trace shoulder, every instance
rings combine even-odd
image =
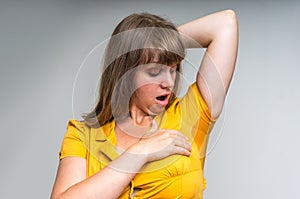
[[[68,122],[67,127],[67,131],[65,137],[69,137],[70,138],[79,140],[84,141],[86,140],[90,131],[90,127],[86,125],[84,121],[80,121],[75,119],[70,119]]]
[[[167,111],[170,113],[177,114],[193,116],[193,117],[198,118],[201,114],[201,118],[206,119],[207,121],[211,121],[215,120],[213,119],[210,111],[195,81],[194,83],[190,85],[185,95],[181,98],[177,98],[169,108]]]
[[[67,127],[70,128],[76,129],[83,132],[84,131],[90,128],[85,124],[85,122],[84,121],[80,121],[75,119],[70,119],[68,122],[68,123]]]
[[[86,151],[87,147],[89,135],[89,129],[85,124],[83,121],[79,121],[74,119],[72,119],[68,121],[67,128],[62,144],[60,154],[60,159],[71,156],[86,158]]]

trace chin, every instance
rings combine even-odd
[[[153,115],[154,116],[158,115],[164,111],[165,109],[165,107],[158,105],[153,105],[149,110],[149,115]]]

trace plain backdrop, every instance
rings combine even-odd
[[[239,52],[236,69],[228,95],[222,117],[212,136],[205,167],[205,176],[207,180],[207,188],[204,193],[205,199],[237,199],[270,198],[274,199],[291,198],[300,198],[300,155],[300,127],[299,122],[300,100],[300,90],[299,37],[300,1],[223,1],[212,0],[208,1],[146,0],[98,1],[94,0],[68,0],[30,1],[0,0],[0,58],[1,62],[0,79],[1,96],[0,111],[1,131],[0,148],[1,165],[0,176],[0,198],[49,198],[54,181],[58,162],[58,153],[69,119],[78,118],[79,111],[88,111],[86,107],[80,107],[81,101],[85,104],[90,99],[80,94],[89,84],[93,90],[95,73],[90,70],[87,63],[93,59],[94,66],[100,60],[98,56],[90,56],[89,61],[83,62],[93,49],[107,39],[118,22],[126,16],[134,12],[148,12],[165,17],[178,25],[207,14],[226,9],[234,9],[238,16],[240,33]],[[191,51],[188,60],[195,65],[200,64],[201,52]],[[192,81],[194,74],[188,69],[186,77]],[[90,80],[86,74],[91,74]]]

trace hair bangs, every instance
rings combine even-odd
[[[180,63],[184,58],[184,57],[174,52],[171,52],[166,50],[150,48],[147,48],[142,50],[140,59],[138,64],[141,65],[151,63],[155,63],[162,64],[170,66],[180,64]]]
[[[147,29],[147,30],[144,34],[144,39],[143,43],[144,47],[142,50],[139,64],[158,63],[168,65],[172,65],[180,63],[184,58],[186,53],[185,51],[185,47],[181,39],[180,33],[176,30],[168,28],[156,27],[152,27]]]

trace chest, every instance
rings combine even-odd
[[[146,164],[134,178],[122,194],[121,198],[127,198],[132,194],[133,190],[137,190],[134,198],[138,199],[143,198],[201,198],[204,187],[204,181],[202,166],[200,159],[199,152],[197,149],[196,145],[193,145],[192,153],[190,157],[174,155],[164,159]],[[104,162],[99,162],[99,158],[103,160],[103,157],[94,158],[90,157],[87,163],[87,167],[89,171],[88,177],[96,173],[104,167]]]

